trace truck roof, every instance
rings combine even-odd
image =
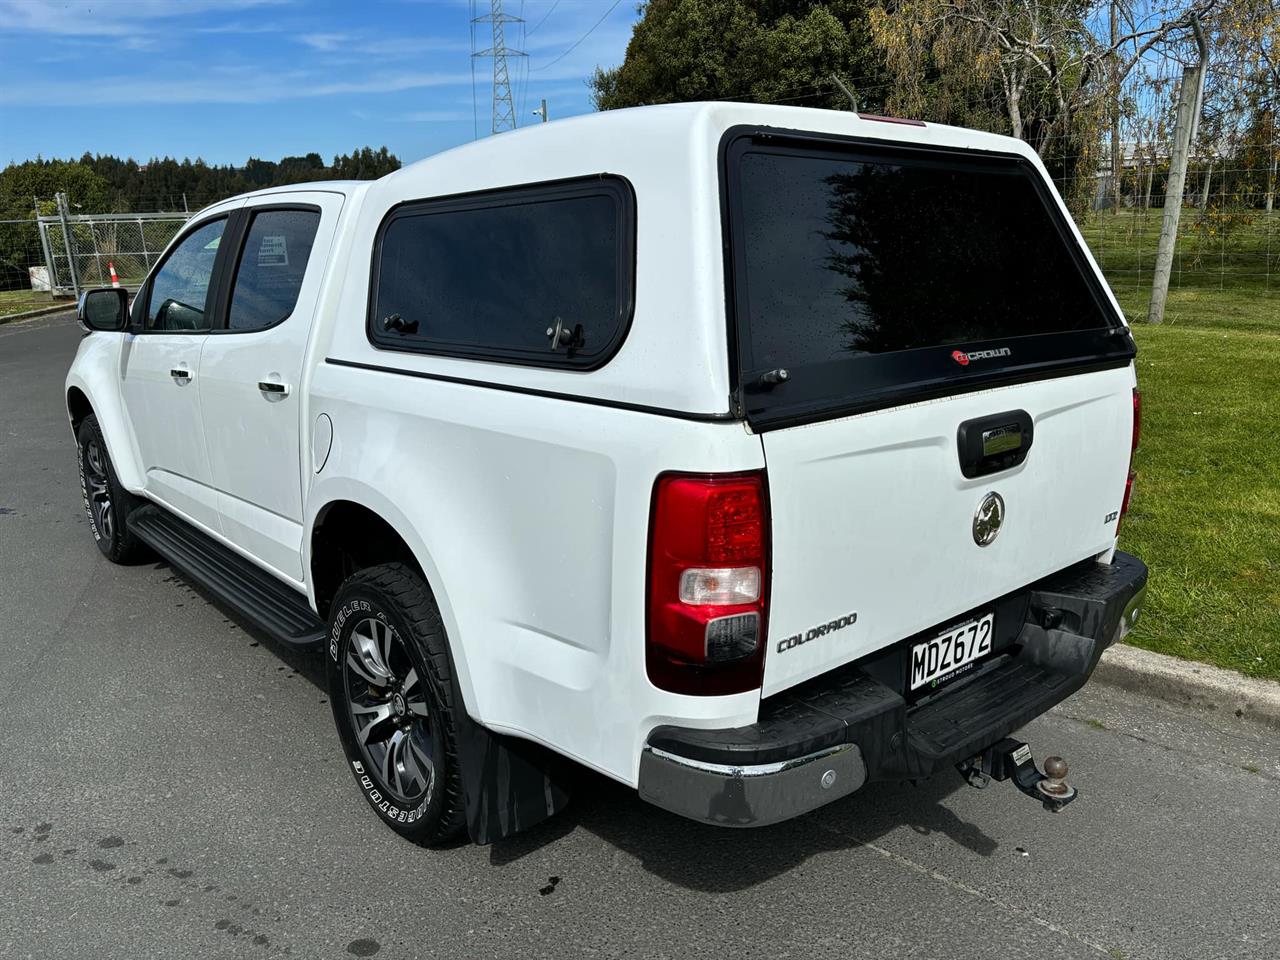
[[[958,127],[835,110],[726,101],[706,101],[637,107],[586,114],[546,123],[533,124],[498,136],[486,137],[421,159],[385,176],[385,180],[408,179],[439,161],[466,158],[468,163],[484,163],[489,157],[508,156],[513,151],[562,150],[562,145],[596,139],[680,142],[712,133],[716,140],[723,131],[738,125],[767,126],[893,140],[941,144],[1010,153],[1031,154],[1030,146],[1017,138]]]
[[[706,101],[637,107],[592,113],[524,127],[498,136],[490,136],[427,156],[380,178],[384,181],[416,180],[435,164],[463,162],[469,165],[487,164],[500,157],[506,167],[513,152],[561,151],[570,145],[599,140],[679,143],[711,134],[714,139],[731,127],[742,125],[767,126],[890,140],[938,144],[1009,153],[1032,154],[1030,147],[1017,138],[947,125],[834,110],[726,101]],[[361,180],[323,180],[275,186],[241,194],[231,200],[305,190],[324,190],[352,196],[373,181]]]
[[[334,192],[348,196],[356,192],[370,182],[366,180],[317,180],[269,187],[241,194],[236,198],[245,198],[258,197],[281,193],[295,192],[303,190],[316,190]]]

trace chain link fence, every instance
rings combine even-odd
[[[38,225],[49,274],[50,287],[55,295],[68,294],[78,289],[112,284],[110,270],[113,266],[121,284],[134,289],[141,283],[169,242],[187,220],[187,215],[180,213],[156,213],[152,214],[113,214],[39,218]]]
[[[86,288],[110,285],[113,266],[121,284],[136,291],[157,259],[188,218],[187,213],[156,213],[69,215],[64,219],[58,215],[0,220],[0,318],[51,305]]]

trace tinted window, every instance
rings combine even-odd
[[[736,328],[738,407],[755,429],[781,427],[1085,367],[1127,363],[1135,348],[1047,184],[1034,166],[1018,157],[993,153],[816,138],[799,132],[738,130],[726,135],[724,173],[730,249],[731,319]]]
[[[208,311],[211,280],[219,245],[226,223],[224,218],[204,224],[181,241],[170,254],[155,275],[151,283],[146,321],[146,329],[183,331],[209,329]]]
[[[321,214],[313,210],[268,210],[255,214],[248,231],[235,278],[227,323],[230,329],[251,330],[271,326],[287,318],[296,306]]]
[[[973,165],[904,158],[842,157],[749,151],[740,159],[740,204],[752,368],[795,367],[848,357],[1105,327],[1110,323],[1027,172],[1015,162]]]
[[[618,182],[594,179],[591,184],[514,190],[476,199],[417,204],[398,210],[384,227],[380,241],[370,333],[379,345],[488,359],[590,366],[604,361],[620,338],[630,311],[631,260],[630,195]],[[558,320],[574,342],[553,351],[546,331]],[[580,324],[581,338],[571,337]]]

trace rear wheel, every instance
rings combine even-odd
[[[360,571],[346,580],[337,593],[330,614],[328,674],[332,710],[347,759],[365,798],[382,821],[406,838],[422,845],[440,844],[459,834],[465,823],[453,711],[463,707],[453,702],[450,666],[443,624],[429,590],[418,575],[404,564],[387,564]]]
[[[123,488],[114,471],[102,432],[95,415],[89,414],[81,423],[77,431],[79,470],[84,504],[96,543],[106,557],[116,563],[130,563],[146,557],[147,549],[129,530],[126,523],[128,515],[141,501]]]

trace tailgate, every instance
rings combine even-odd
[[[998,388],[764,433],[763,438],[771,502],[773,557],[769,624],[763,695],[767,696],[962,614],[1113,545],[1128,466],[1132,426],[1134,373],[1128,366]],[[968,480],[962,472],[958,431],[962,423],[1023,410],[1034,427],[1023,463]],[[994,539],[983,547],[975,541],[975,513],[989,491],[1001,495],[1005,512]]]
[[[767,467],[772,528],[772,574],[763,691],[765,696],[926,630],[950,628],[933,642],[922,643],[912,687],[948,679],[986,653],[990,635],[1005,632],[986,618],[990,601],[1113,546],[1134,436],[1134,343],[1039,159],[1023,144],[999,140],[1008,152],[967,147],[958,132],[926,126],[911,143],[745,128],[727,132],[722,159],[737,408],[761,438]]]

